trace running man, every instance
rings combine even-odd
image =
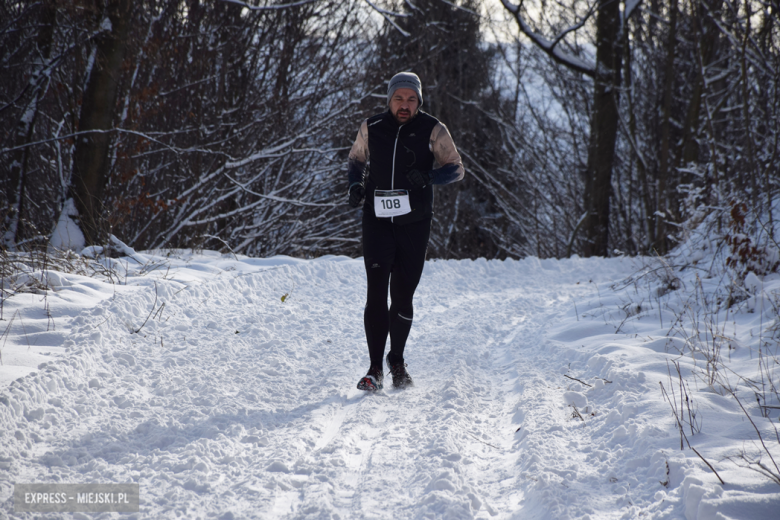
[[[433,185],[447,184],[461,180],[464,175],[463,164],[447,128],[435,118],[419,109],[423,102],[420,79],[415,73],[403,72],[392,77],[388,85],[387,100],[389,110],[365,120],[361,125],[349,155],[348,173],[350,206],[358,207],[365,198],[362,224],[363,238],[363,252],[368,286],[364,322],[370,359],[370,369],[357,385],[360,390],[375,391],[383,387],[383,359],[388,333],[391,345],[386,361],[396,387],[402,388],[413,384],[404,361],[404,349],[413,321],[413,296],[423,271],[433,212]],[[387,304],[388,284],[392,303],[389,309]]]

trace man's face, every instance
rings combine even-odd
[[[390,100],[390,109],[391,113],[400,124],[406,124],[416,114],[419,107],[419,100],[417,95],[414,90],[407,88],[400,88],[395,91]]]

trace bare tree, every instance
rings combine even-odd
[[[51,70],[58,58],[53,55],[53,48],[56,7],[54,1],[44,1],[37,5],[14,6],[4,3],[2,9],[2,18],[7,25],[2,32],[3,68],[19,67],[23,60],[30,60],[31,64],[26,83],[13,85],[17,90],[15,100],[6,95],[0,113],[5,112],[13,130],[5,135],[2,142],[14,150],[3,163],[3,199],[0,209],[3,213],[4,223],[3,247],[13,250],[18,242],[29,236],[34,237],[36,233],[23,229],[25,222],[35,228],[27,214],[29,172],[33,167],[32,150],[24,145],[34,139],[36,124],[39,118],[42,101],[51,83]],[[13,24],[19,29],[15,35],[9,30]],[[21,76],[13,79],[25,81]]]
[[[427,109],[449,125],[466,163],[469,180],[437,192],[437,228],[432,238],[432,254],[443,257],[565,256],[577,251],[587,254],[666,252],[707,211],[719,212],[721,234],[734,228],[732,215],[752,214],[754,241],[772,236],[778,174],[780,53],[777,5],[766,0],[669,0],[546,4],[543,19],[528,0],[517,6],[505,0],[502,12],[520,30],[515,39],[485,38],[484,30],[495,29],[476,1],[332,0],[152,0],[138,4],[117,0],[96,2],[39,0],[0,4],[0,172],[3,248],[18,249],[45,246],[61,214],[77,216],[92,243],[109,231],[136,247],[212,247],[255,255],[344,253],[359,254],[358,212],[345,208],[345,157],[361,118],[383,105],[384,81],[399,68],[414,68],[424,76]]]
[[[621,35],[623,20],[629,17],[637,2],[628,7],[625,13],[621,12],[619,0],[598,0],[588,7],[585,12],[549,39],[527,22],[529,16],[523,5],[515,5],[507,0],[502,0],[503,5],[514,17],[521,31],[558,63],[593,79],[593,94],[590,121],[590,140],[584,186],[583,205],[585,212],[584,228],[586,239],[583,245],[583,252],[586,256],[597,255],[606,257],[609,253],[609,237],[610,203],[612,192],[612,181],[618,126],[618,108],[621,79],[622,44]],[[595,12],[595,62],[583,56],[582,50],[578,48],[576,53],[566,51],[562,42],[571,34],[586,27],[590,18]]]
[[[42,52],[47,33],[38,29],[44,16],[39,6],[14,5],[0,38],[18,45],[15,54],[5,56],[2,86],[3,122],[15,121],[15,137],[5,134],[0,153],[32,158],[15,162],[14,178],[3,182],[6,247],[14,246],[24,200],[37,205],[38,238],[45,240],[61,211],[72,212],[90,243],[100,242],[109,230],[137,247],[198,246],[227,247],[252,254],[284,253],[303,255],[355,249],[355,220],[338,198],[343,189],[340,157],[347,145],[344,130],[361,97],[359,64],[376,23],[373,8],[362,1],[344,3],[326,0],[279,2],[273,0],[200,2],[159,0],[138,4],[116,0],[86,5],[74,0],[61,4],[54,23],[51,54],[60,60],[30,59]],[[23,126],[40,96],[47,108],[38,116],[47,126]],[[26,171],[38,172],[40,193],[19,192],[30,185]],[[31,29],[20,39],[18,28],[24,24]],[[65,199],[70,195],[76,204],[73,211]],[[45,89],[52,80],[56,88]]]
[[[369,16],[363,4],[319,0],[281,9],[254,9],[245,13],[237,3],[195,4],[185,17],[174,11],[152,21],[144,52],[155,57],[151,62],[140,62],[128,95],[126,127],[117,152],[128,160],[116,164],[114,174],[125,182],[113,184],[108,199],[116,201],[112,221],[133,244],[148,247],[208,245],[256,255],[280,253],[306,255],[345,251],[357,244],[355,219],[347,214],[342,195],[345,188],[340,157],[347,145],[343,128],[364,94],[356,89]],[[171,48],[166,42],[171,36],[185,45]],[[129,205],[124,185],[134,186]]]
[[[119,89],[121,71],[126,51],[130,43],[129,34],[133,2],[129,0],[106,0],[101,14],[101,32],[95,39],[94,53],[82,99],[78,128],[80,134],[75,142],[70,192],[77,214],[77,221],[88,245],[105,242],[105,233],[102,227],[103,215],[103,194],[109,171],[109,149],[113,124],[116,114],[116,101]]]

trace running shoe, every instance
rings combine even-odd
[[[375,391],[383,389],[383,372],[381,368],[372,366],[364,377],[358,382],[357,387],[359,390],[368,391]]]
[[[393,382],[393,386],[397,388],[404,388],[408,386],[413,386],[413,380],[406,369],[407,365],[403,362],[392,364],[390,361],[390,354],[388,354],[386,360],[392,376]]]

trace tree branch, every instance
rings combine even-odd
[[[282,4],[267,6],[254,6],[246,3],[239,0],[220,0],[227,3],[230,3],[240,5],[240,6],[249,10],[256,11],[261,11],[278,10],[287,8],[296,7],[316,2],[317,0],[302,0],[295,2],[287,4]]]
[[[412,35],[410,33],[400,28],[389,16],[404,17],[408,17],[408,14],[397,13],[383,9],[374,4],[371,0],[364,0],[370,6],[378,13],[382,16],[397,30],[404,36],[408,37]]]
[[[502,4],[514,17],[521,31],[535,44],[558,63],[590,77],[595,77],[597,72],[595,63],[589,62],[561,50],[557,44],[569,33],[575,31],[583,26],[592,15],[595,9],[591,9],[586,16],[577,24],[568,28],[555,37],[552,41],[537,33],[527,24],[520,12],[520,6],[513,4],[507,0],[501,0]]]

